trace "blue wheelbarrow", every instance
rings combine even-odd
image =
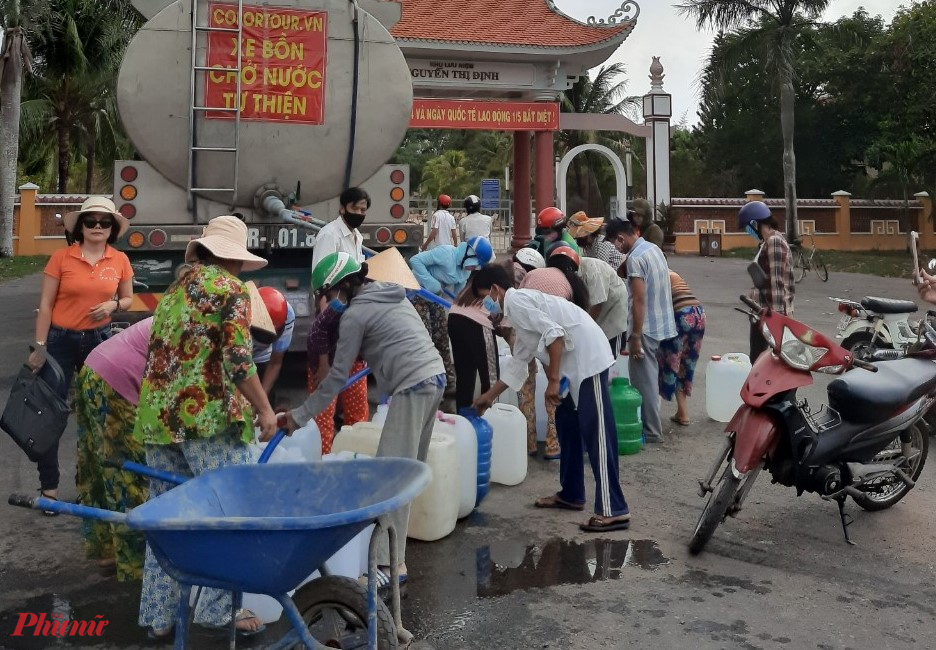
[[[411,502],[429,483],[432,471],[422,462],[400,458],[377,458],[308,464],[256,464],[229,466],[199,475],[124,514],[22,494],[10,495],[9,504],[127,525],[143,533],[161,567],[183,587],[176,622],[175,649],[185,649],[191,588],[196,585],[235,591],[234,610],[239,609],[242,592],[270,595],[280,603],[293,629],[269,648],[283,650],[301,644],[309,650],[322,650],[330,647],[384,649],[397,648],[398,634],[405,635],[400,616],[395,530],[386,524],[383,516]],[[287,594],[362,530],[375,521],[377,525],[370,544],[367,589],[347,577],[325,576],[304,584],[291,599]],[[385,528],[389,534],[393,617],[377,596],[376,547]],[[234,648],[235,631],[232,610],[231,644]]]

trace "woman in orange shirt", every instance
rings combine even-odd
[[[45,362],[46,354],[52,356],[63,369],[67,386],[94,347],[111,336],[110,321],[114,311],[129,308],[132,301],[132,285],[133,273],[128,257],[111,246],[128,228],[128,220],[117,211],[113,202],[105,197],[89,197],[79,211],[66,214],[62,221],[76,243],[54,253],[45,267],[32,352],[29,357],[29,364],[36,372]],[[57,444],[38,463],[41,495],[56,499],[59,479]]]

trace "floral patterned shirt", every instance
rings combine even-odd
[[[168,289],[155,311],[149,346],[149,354],[141,390],[134,436],[147,444],[171,444],[219,435],[231,435],[248,442],[253,439],[252,408],[235,385],[257,373],[252,359],[249,292],[242,281],[216,265],[196,264]]]

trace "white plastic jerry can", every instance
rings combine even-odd
[[[748,355],[741,353],[731,353],[721,356],[713,355],[706,368],[705,378],[706,382],[706,410],[709,417],[717,422],[729,422],[742,403],[740,392],[752,367]]]
[[[432,471],[432,478],[429,485],[413,502],[411,506],[408,529],[408,537],[424,541],[433,541],[443,538],[453,531],[457,522],[460,500],[459,470],[458,453],[454,436],[445,433],[433,433],[426,460]]]
[[[506,485],[517,485],[525,479],[528,459],[526,437],[526,419],[516,407],[504,404],[495,404],[482,415],[491,425],[493,433],[491,472],[491,482]]]

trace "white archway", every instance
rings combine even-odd
[[[567,209],[566,193],[567,189],[567,172],[572,160],[577,155],[585,151],[595,151],[605,156],[611,163],[615,173],[617,188],[617,193],[619,209],[623,210],[627,200],[627,181],[625,168],[619,157],[610,148],[596,144],[583,144],[572,149],[562,158],[558,166],[556,184],[560,210],[565,214]]]

